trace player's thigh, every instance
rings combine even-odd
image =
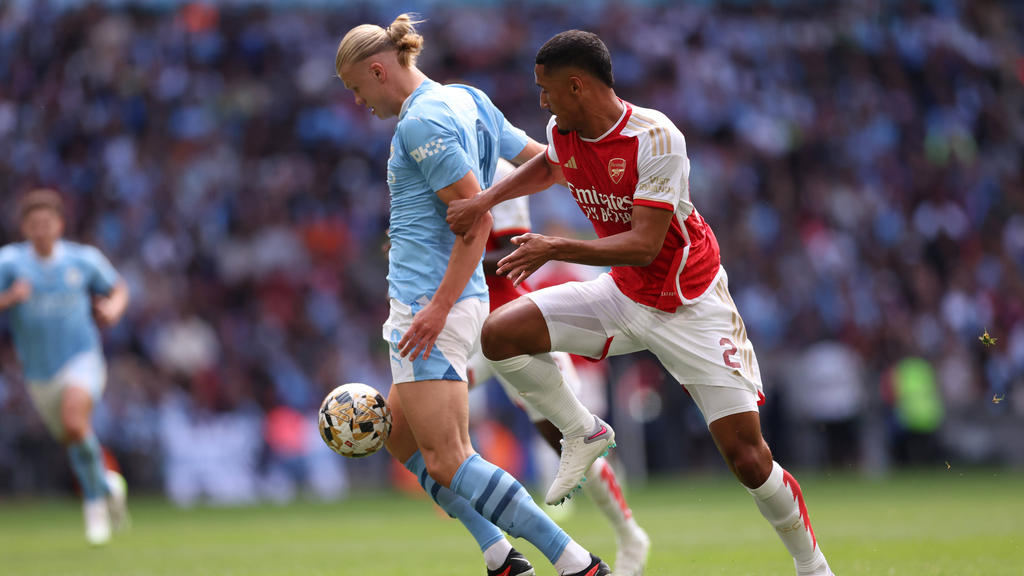
[[[58,379],[64,391],[61,402],[61,419],[66,433],[74,440],[90,431],[92,410],[99,401],[106,383],[106,368],[101,354],[97,351],[90,351],[75,355],[58,374]]]
[[[50,381],[29,381],[27,387],[30,399],[37,413],[54,439],[64,441],[64,428],[62,418],[62,407],[63,389],[55,379]]]
[[[392,427],[386,442],[386,448],[393,457],[403,464],[418,450],[416,439],[405,417],[404,409],[396,386],[392,386],[388,399],[388,403],[392,416]]]
[[[698,303],[682,307],[675,313],[653,312],[650,317],[650,327],[643,340],[665,367],[690,393],[709,423],[725,416],[745,411],[756,411],[759,402],[763,399],[759,369],[752,345],[747,337],[744,325],[727,290],[726,278],[724,272],[719,282],[705,298]]]
[[[93,407],[99,402],[106,384],[106,368],[101,354],[97,351],[89,351],[77,355],[67,362],[53,378],[47,381],[29,381],[28,386],[29,395],[35,408],[52,436],[59,441],[65,441],[69,424],[76,428],[76,432],[81,433],[83,426],[88,427]],[[72,387],[74,391],[67,393]]]
[[[468,433],[469,410],[468,405],[468,388],[465,382],[449,380],[428,380],[399,383],[395,386],[400,397],[406,420],[426,463],[429,472],[433,478],[447,487],[459,466],[474,453]]]
[[[391,313],[383,328],[383,336],[391,346],[391,366],[394,385],[391,395],[397,399],[409,432],[429,464],[432,458],[430,453],[449,446],[455,454],[462,454],[470,445],[468,433],[468,405],[467,366],[469,358],[474,351],[482,322],[488,311],[488,302],[472,299],[466,299],[456,303],[450,312],[443,330],[439,335],[429,358],[419,357],[411,361],[398,355],[397,344],[412,323],[413,313],[409,307],[395,300],[391,301]],[[403,455],[410,454],[407,439],[400,430],[398,441],[403,441],[401,448],[396,442],[395,450]]]
[[[560,351],[595,359],[642,350],[642,344],[633,338],[630,318],[634,304],[620,292],[609,275],[603,274],[597,279],[584,282],[571,282],[546,288],[528,294],[525,298],[535,303],[543,317],[550,340],[550,351]]]
[[[550,349],[550,341],[543,315],[534,302],[528,299],[522,298],[507,303],[494,310],[486,319],[481,332],[481,347],[485,357],[491,360],[502,360],[524,354],[536,354],[546,352]]]

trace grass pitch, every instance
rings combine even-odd
[[[156,498],[132,501],[134,527],[103,549],[88,549],[82,535],[80,505],[71,499],[56,501],[0,502],[0,576],[64,575],[145,576],[167,575],[254,576],[267,575],[480,576],[486,572],[474,542],[456,521],[441,516],[430,502],[387,493],[371,493],[328,504],[302,503],[281,507],[179,510]],[[1024,472],[944,469],[896,476],[880,480],[822,474],[799,474],[816,534],[838,576],[884,575],[915,576],[1024,576]],[[745,491],[728,476],[666,479],[627,494],[637,519],[651,534],[653,545],[647,575],[793,576],[794,572],[788,555]],[[604,520],[586,498],[581,498],[560,522],[577,540],[612,563],[615,556],[615,539]],[[523,540],[512,542],[534,562],[539,576],[555,574],[540,554]]]

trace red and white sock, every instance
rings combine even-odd
[[[583,484],[585,492],[611,523],[620,536],[628,533],[632,514],[631,510],[626,502],[612,466],[604,458],[600,457],[592,464],[586,475],[587,481]]]
[[[759,487],[747,490],[752,494],[761,513],[775,529],[780,538],[794,559],[798,575],[803,576],[832,574],[816,540],[800,487],[796,480],[775,461],[773,467],[768,479]]]

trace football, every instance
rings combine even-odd
[[[376,452],[383,446],[391,430],[392,424],[392,415],[384,397],[373,387],[360,383],[348,383],[337,387],[326,396],[319,411],[319,432],[326,444],[335,452],[349,458],[358,458],[367,456]]]

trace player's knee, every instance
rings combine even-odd
[[[484,322],[481,332],[481,350],[486,358],[493,361],[500,360],[504,360],[517,354],[511,345],[511,341],[496,322],[489,317]]]
[[[450,487],[452,481],[462,462],[453,452],[444,450],[431,450],[421,448],[425,466],[428,474],[434,481],[443,486]]]
[[[64,437],[64,441],[69,444],[75,444],[84,440],[88,435],[90,430],[87,420],[74,416],[63,418]]]
[[[738,448],[728,455],[730,466],[741,483],[750,488],[755,488],[762,485],[767,479],[772,469],[772,456],[766,445],[762,443],[758,445],[744,445]]]

